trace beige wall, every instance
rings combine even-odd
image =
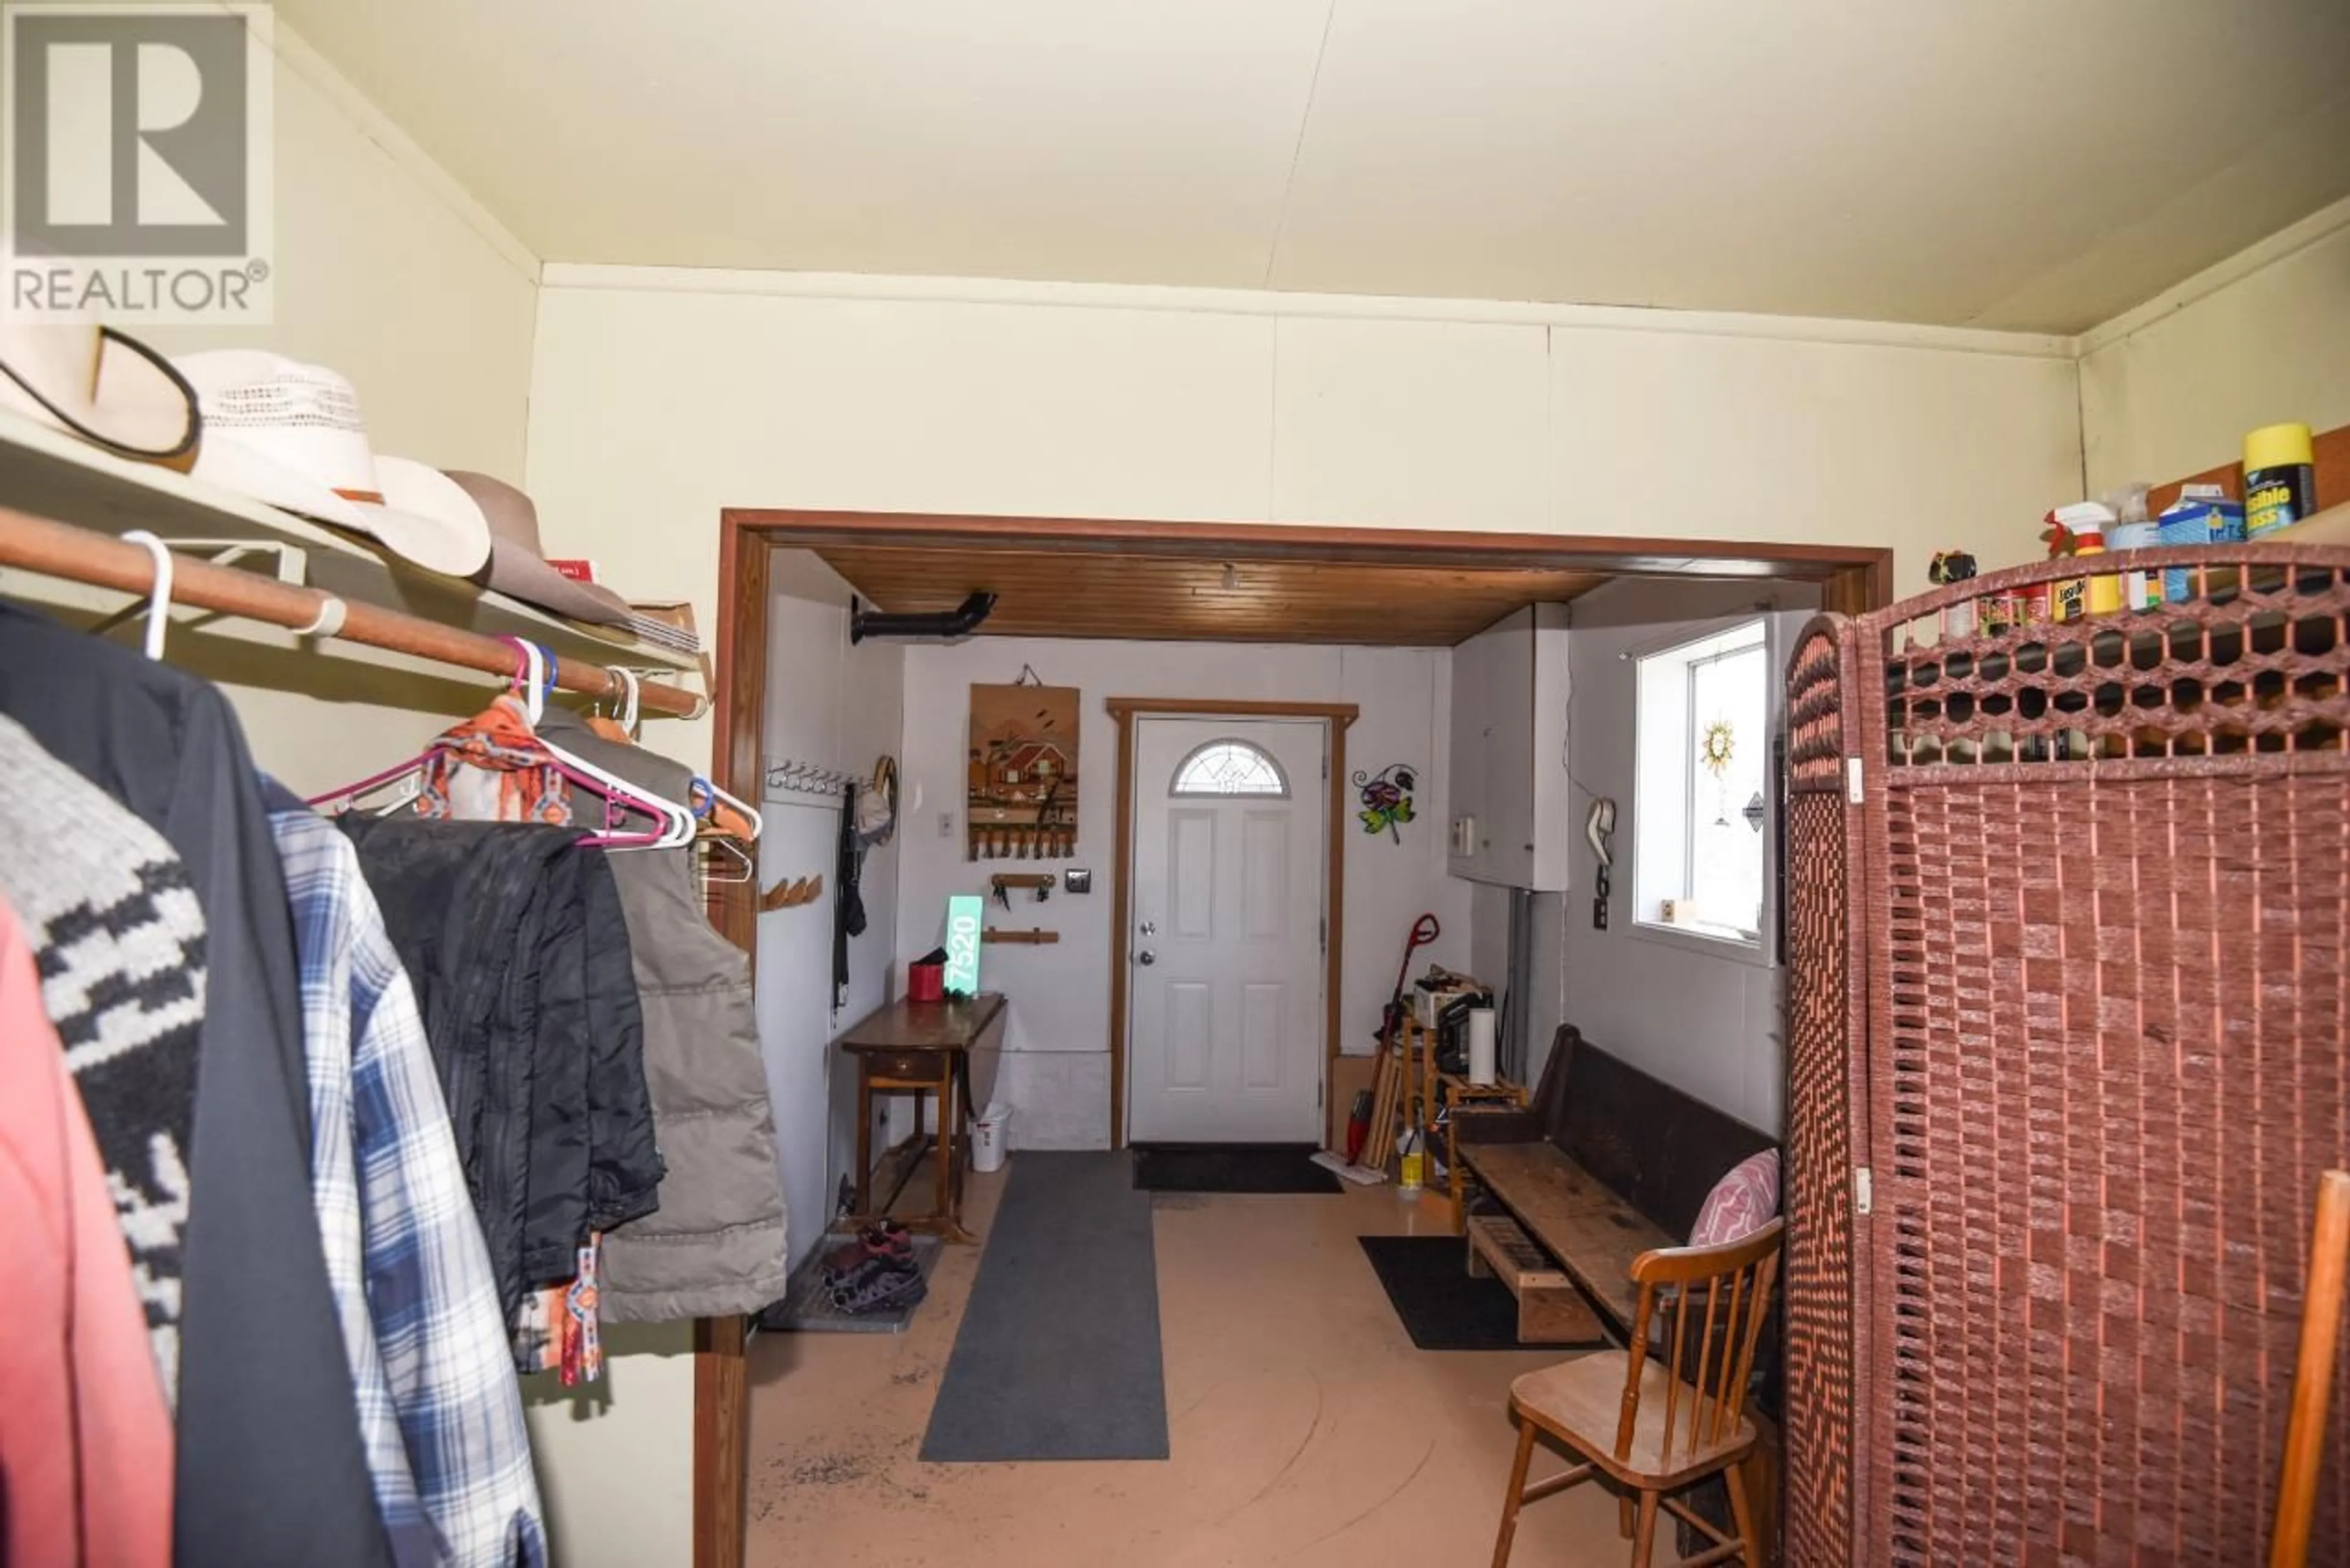
[[[622,579],[714,607],[716,515],[722,506],[839,507],[1179,519],[1263,520],[1892,545],[1903,588],[1920,588],[1930,553],[1952,545],[2030,546],[2040,513],[2079,491],[2077,384],[2065,341],[2021,336],[1557,307],[1492,320],[1504,307],[1318,300],[1249,294],[936,285],[892,296],[889,280],[820,280],[549,266],[543,289],[532,398],[530,483],[565,550],[595,554]]]
[[[280,20],[276,84],[276,305],[274,325],[259,328],[184,327],[140,333],[168,354],[231,347],[261,347],[335,368],[355,385],[377,450],[518,477],[522,472],[536,293],[536,263]],[[453,682],[421,683],[341,647],[317,658],[290,654],[290,639],[248,629],[233,636],[174,636],[175,657],[230,690],[262,763],[297,789],[330,787],[420,746],[476,689]]]
[[[2139,478],[2158,483],[2240,459],[2241,434],[2262,424],[2300,420],[2321,431],[2350,422],[2350,200],[2345,200],[2084,337],[2081,387],[2086,470],[2092,493]]]

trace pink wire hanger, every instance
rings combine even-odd
[[[547,764],[570,784],[606,803],[606,826],[602,831],[583,833],[580,842],[588,846],[616,849],[665,846],[680,815],[691,819],[682,808],[588,766],[536,736],[535,726],[550,678],[546,674],[553,660],[542,649],[517,638],[500,638],[516,648],[519,666],[507,692],[521,703],[524,718],[534,729],[533,738]],[[307,800],[313,808],[347,807],[359,797],[419,773],[448,747],[438,738],[416,756],[354,784]],[[650,832],[619,830],[615,826],[623,808],[661,819],[663,829]]]

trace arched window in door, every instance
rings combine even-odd
[[[1263,750],[1239,739],[1222,739],[1203,744],[1188,754],[1176,769],[1170,793],[1176,796],[1212,796],[1289,799],[1290,786],[1278,763]]]

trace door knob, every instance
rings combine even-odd
[[[1148,966],[1155,964],[1155,952],[1147,950],[1137,952],[1136,961],[1139,965]]]

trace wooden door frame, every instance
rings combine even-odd
[[[1325,904],[1324,1005],[1325,1048],[1321,1054],[1317,1120],[1326,1127],[1333,1059],[1339,1054],[1345,876],[1345,794],[1347,732],[1359,715],[1358,704],[1337,702],[1242,701],[1224,699],[1151,699],[1111,697],[1105,705],[1118,725],[1116,818],[1111,880],[1113,932],[1109,963],[1110,1147],[1125,1147],[1131,894],[1129,880],[1137,802],[1134,763],[1137,717],[1260,719],[1302,719],[1324,722],[1327,742]]]
[[[720,512],[716,624],[711,680],[713,777],[736,796],[755,800],[763,786],[762,752],[772,556],[776,549],[861,544],[1116,552],[1131,549],[1238,562],[1283,557],[1430,566],[1518,566],[1648,576],[1783,577],[1820,583],[1823,607],[1855,615],[1892,602],[1893,551],[1888,547],[1263,524],[1235,524],[727,507]],[[747,1380],[743,1319],[702,1319],[695,1324],[692,1568],[739,1568],[744,1558],[747,1520]],[[754,952],[757,910],[751,888],[714,888],[712,917],[721,931],[747,952]],[[1333,725],[1333,805],[1341,806],[1344,725]],[[1122,1053],[1113,1052],[1114,1133],[1122,1131]],[[1343,910],[1333,898],[1331,953],[1338,953]],[[1115,987],[1123,985],[1123,955],[1114,953]],[[1325,1058],[1338,1046],[1337,1028],[1330,1023]],[[1333,832],[1346,814],[1332,810]]]

